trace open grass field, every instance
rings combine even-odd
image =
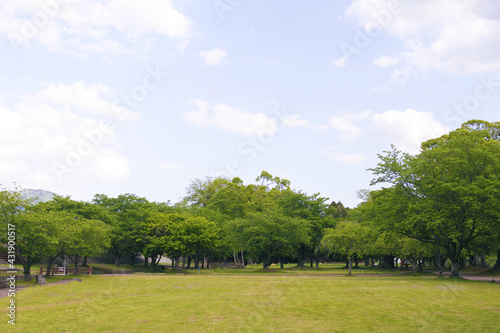
[[[7,325],[6,309],[9,298],[0,299],[0,332],[425,332],[500,332],[500,285],[491,283],[413,276],[409,275],[389,276],[368,275],[355,277],[310,275],[259,275],[249,276],[204,274],[192,275],[149,274],[128,276],[80,276],[84,282],[72,282],[68,284],[27,288],[17,294],[17,326]]]

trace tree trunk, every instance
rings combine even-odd
[[[235,266],[238,266],[239,264],[238,258],[236,254],[235,249],[233,249],[233,257]]]
[[[191,264],[192,260],[192,257],[189,256],[187,262],[187,269],[190,269]]]
[[[243,249],[241,252],[241,263],[244,267],[245,266],[244,255]]]
[[[135,264],[135,259],[136,255],[135,254],[131,256],[130,257],[131,265],[134,266]]]
[[[394,258],[393,256],[385,255],[382,258],[382,267],[385,268],[394,268]]]
[[[23,265],[24,280],[26,281],[30,281],[31,279],[31,264],[27,263],[26,265]]]
[[[443,275],[443,262],[441,256],[442,255],[436,254],[435,257],[436,264],[438,269],[439,275],[441,278]]]
[[[450,277],[453,278],[458,278],[459,276],[459,260],[455,258],[451,258],[451,273]]]
[[[485,268],[487,268],[486,260],[486,256],[484,252],[482,254],[481,252],[480,259],[480,267]]]
[[[299,248],[298,259],[298,267],[304,267],[305,259],[305,249],[304,244],[301,244]]]
[[[54,260],[54,258],[49,258],[47,261],[47,270],[45,276],[48,277],[52,274],[51,273],[52,264]]]
[[[120,266],[120,257],[115,257],[114,263],[116,266]]]
[[[348,275],[351,276],[352,266],[353,257],[354,256],[350,255],[348,261],[349,265],[348,266],[349,268]]]
[[[315,267],[318,268],[319,266],[319,259],[316,259],[315,262]]]
[[[145,256],[144,256],[144,267],[148,268],[146,267],[148,267],[148,263],[149,257]]]
[[[282,261],[280,261],[280,269],[284,269],[284,265]]]
[[[87,264],[87,260],[88,258],[89,257],[85,256],[84,255],[82,264],[81,266],[85,267],[89,266]]]
[[[470,266],[480,267],[481,263],[480,262],[480,256],[477,254],[475,253],[470,256]]]
[[[500,269],[500,249],[498,250],[497,251],[497,259],[493,267],[495,269]]]
[[[75,255],[73,260],[70,256],[70,259],[72,259],[74,263],[74,266],[75,270],[74,274],[77,275],[79,261],[81,256],[79,255]]]

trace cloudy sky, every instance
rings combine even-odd
[[[251,184],[262,170],[291,181],[293,188],[312,194],[316,192],[353,208],[358,202],[356,191],[368,188],[372,175],[367,169],[377,165],[377,155],[393,145],[408,153],[418,153],[420,142],[447,133],[471,118],[497,122],[500,97],[500,3],[495,0],[353,0],[279,0],[261,1],[239,0],[26,0],[22,1],[0,0],[0,157],[0,183],[9,186],[14,182],[26,188],[42,188],[80,200],[90,200],[97,192],[112,196],[131,192],[155,201],[177,202],[193,179],[219,175],[236,176]]]

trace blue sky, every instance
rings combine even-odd
[[[80,200],[90,200],[96,192],[112,195],[131,192],[155,201],[179,201],[192,180],[216,175],[237,176],[249,184],[264,170],[292,182],[292,187],[310,194],[316,193],[354,208],[359,202],[355,192],[368,188],[372,175],[367,169],[377,165],[377,155],[393,145],[415,155],[421,142],[453,130],[469,119],[499,120],[497,107],[500,101],[500,4],[492,0],[451,1],[447,0],[338,0],[334,1],[166,0],[90,0],[0,1],[0,43],[2,59],[0,67],[0,183],[8,187],[13,181],[26,188],[42,188]]]

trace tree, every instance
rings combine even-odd
[[[111,245],[110,237],[112,228],[101,221],[97,220],[81,218],[76,218],[72,227],[73,229],[71,234],[74,235],[73,240],[65,249],[65,254],[68,255],[75,265],[75,272],[78,268],[79,262],[82,257],[92,257],[97,256],[105,252]]]
[[[329,199],[319,196],[319,192],[311,196],[304,193],[293,191],[288,189],[283,191],[276,201],[281,212],[285,215],[293,218],[297,218],[307,223],[308,236],[303,243],[299,244],[297,249],[298,259],[298,266],[303,268],[306,257],[310,257],[311,267],[315,259],[317,267],[319,263],[319,254],[321,253],[320,244],[323,237],[323,229],[335,226],[337,219],[331,213],[331,209],[324,203]]]
[[[73,217],[64,212],[50,211],[39,209],[34,209],[18,216],[16,222],[18,237],[17,244],[17,253],[23,264],[25,280],[29,280],[32,265],[44,259],[48,260],[46,275],[50,276],[51,267],[53,260],[64,253],[65,248],[73,237],[73,233],[68,231],[68,226],[70,221]]]
[[[0,222],[3,230],[7,230],[7,225],[12,223],[16,216],[32,205],[32,200],[27,199],[23,198],[21,192],[21,188],[15,186],[14,189],[10,190],[6,188],[0,191]],[[4,233],[2,236],[6,235]]]
[[[31,280],[30,270],[33,263],[38,259],[39,255],[37,254],[33,256],[22,256],[19,249],[20,241],[20,236],[24,231],[21,224],[18,220],[32,204],[32,200],[24,199],[21,193],[21,189],[16,186],[11,190],[5,188],[0,191],[0,228],[1,232],[0,237],[0,244],[7,244],[9,262],[14,263],[16,255],[23,265],[24,270],[25,280]]]
[[[342,221],[334,228],[329,228],[325,230],[325,234],[322,240],[322,246],[330,252],[342,254],[348,256],[349,268],[348,275],[351,275],[353,259],[355,255],[362,257],[370,247],[371,239],[372,239],[370,230],[367,227],[363,226],[357,222],[349,221]]]
[[[21,193],[21,189],[16,186],[12,191],[4,187],[0,192],[0,244],[6,244],[9,251],[8,258],[13,263],[15,260],[15,256],[18,250],[16,246],[16,241],[18,234],[16,231],[17,227],[15,220],[18,216],[24,212],[27,208],[31,206],[32,202],[33,201],[24,199]]]
[[[476,240],[490,233],[498,233],[500,217],[498,209],[500,205],[500,142],[498,138],[498,130],[500,123],[491,123],[472,121],[464,124],[461,128],[439,138],[422,143],[422,152],[415,156],[401,153],[394,148],[384,156],[379,155],[381,161],[373,171],[378,177],[371,184],[386,182],[393,187],[380,190],[373,198],[378,214],[378,219],[388,227],[404,235],[443,249],[451,262],[451,277],[459,277],[459,259],[465,249],[473,245]]]
[[[110,222],[113,228],[112,231],[110,252],[114,256],[116,265],[120,265],[122,257],[128,258],[133,266],[134,260],[142,251],[144,247],[144,243],[141,237],[141,226],[152,211],[159,209],[157,205],[149,203],[145,198],[139,197],[133,194],[122,194],[115,198],[111,198],[102,194],[94,195],[93,203],[102,207],[106,207],[113,216]]]
[[[262,263],[264,269],[268,268],[273,262],[281,261],[285,258],[295,255],[299,244],[307,242],[308,234],[308,228],[307,221],[286,216],[275,211],[270,210],[265,212],[260,212],[250,213],[244,218],[235,219],[227,224],[228,234],[232,240],[234,247],[240,247]]]
[[[103,207],[86,202],[73,200],[69,197],[64,197],[55,195],[50,201],[39,204],[36,209],[43,208],[50,211],[56,211],[71,214],[70,223],[66,226],[64,254],[69,256],[75,265],[75,270],[77,269],[81,258],[100,255],[110,247],[110,240],[112,216],[108,210]]]
[[[191,256],[198,259],[203,258],[204,253],[217,247],[218,233],[219,230],[215,224],[200,216],[194,216],[184,213],[154,213],[149,216],[144,224],[143,233],[146,243],[144,250],[153,259],[153,265],[156,266],[161,258],[164,254],[172,258],[174,268],[179,267],[179,258],[182,256]]]

